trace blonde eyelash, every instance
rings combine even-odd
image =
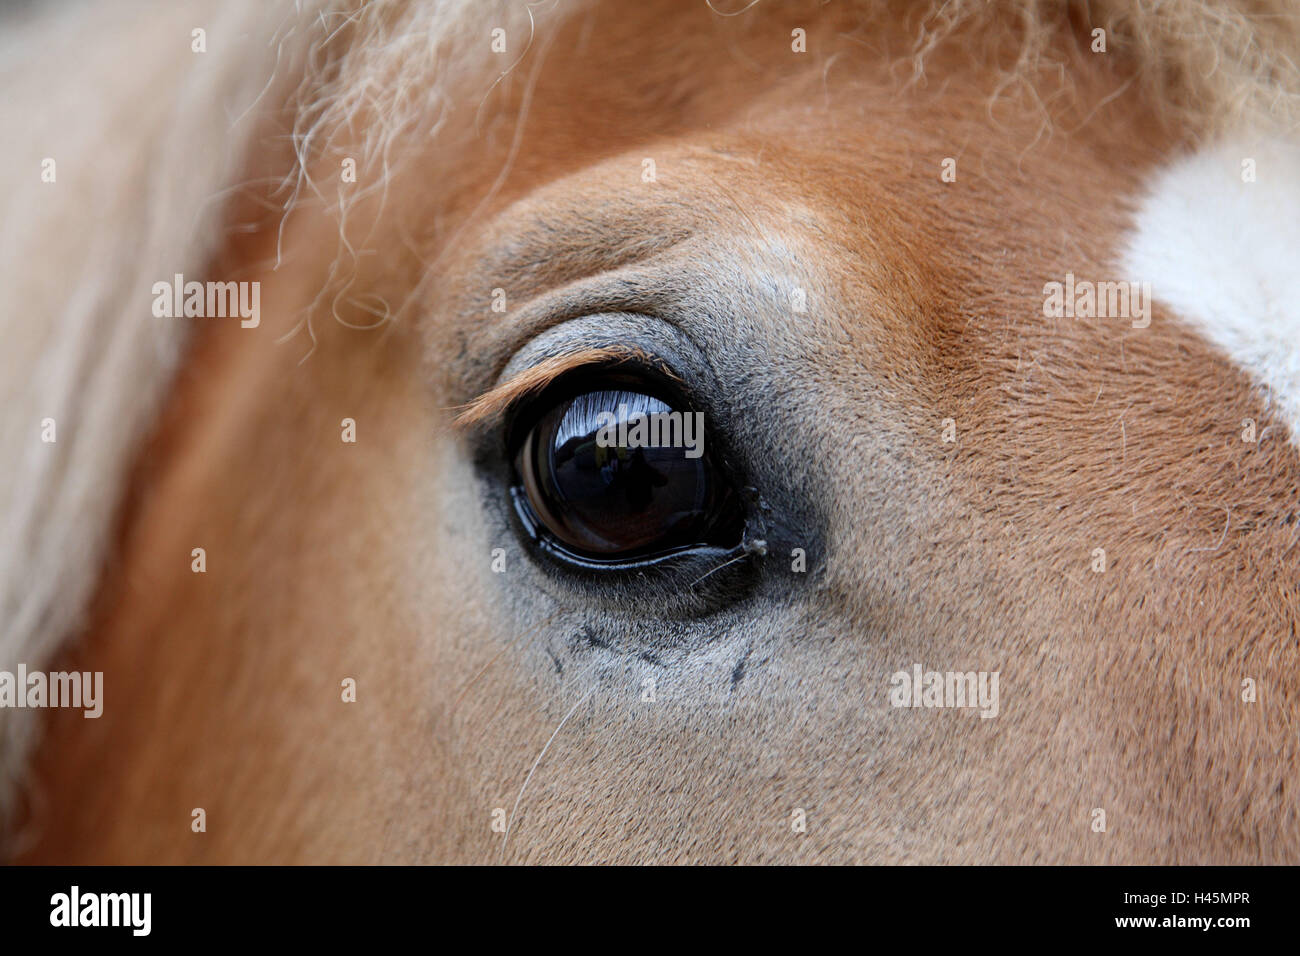
[[[595,367],[617,361],[633,361],[646,366],[652,366],[675,380],[676,376],[662,363],[638,347],[617,345],[582,350],[550,357],[516,375],[462,407],[454,423],[456,428],[472,428],[497,422],[508,409],[525,397],[537,395],[563,375],[585,366]]]

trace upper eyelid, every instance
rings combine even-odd
[[[632,362],[659,370],[676,381],[679,377],[662,362],[638,346],[612,345],[565,353],[549,357],[490,389],[462,408],[454,423],[457,429],[468,429],[492,424],[500,421],[509,409],[525,398],[539,394],[565,374],[588,366],[595,367],[617,361]]]

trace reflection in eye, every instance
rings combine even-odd
[[[584,392],[551,405],[536,421],[519,449],[514,463],[529,506],[545,533],[580,557],[599,560],[651,554],[707,542],[713,532],[733,532],[739,508],[730,486],[703,449],[702,415],[642,392],[610,388]]]

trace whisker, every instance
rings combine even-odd
[[[693,587],[697,584],[713,574],[753,554],[766,555],[766,542],[760,539],[745,542],[741,553],[720,564],[691,582],[688,587]]]
[[[593,685],[570,709],[561,720],[535,760],[521,787],[508,821],[501,848],[500,860],[504,860],[506,850],[514,819],[527,787],[540,763],[563,727],[576,711],[591,695],[598,685]]]
[[[747,557],[749,553],[746,551],[724,562],[692,581],[689,586],[693,587],[697,584],[713,574]]]

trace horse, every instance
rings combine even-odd
[[[7,858],[24,863],[1278,863],[1298,860],[1300,309],[1289,285],[1300,226],[1300,13],[1274,2],[941,2],[240,0],[10,10],[5,46],[4,333],[0,670],[102,676],[102,714],[33,697],[26,677],[0,712],[0,788]],[[596,427],[678,413],[704,425],[693,452]]]

